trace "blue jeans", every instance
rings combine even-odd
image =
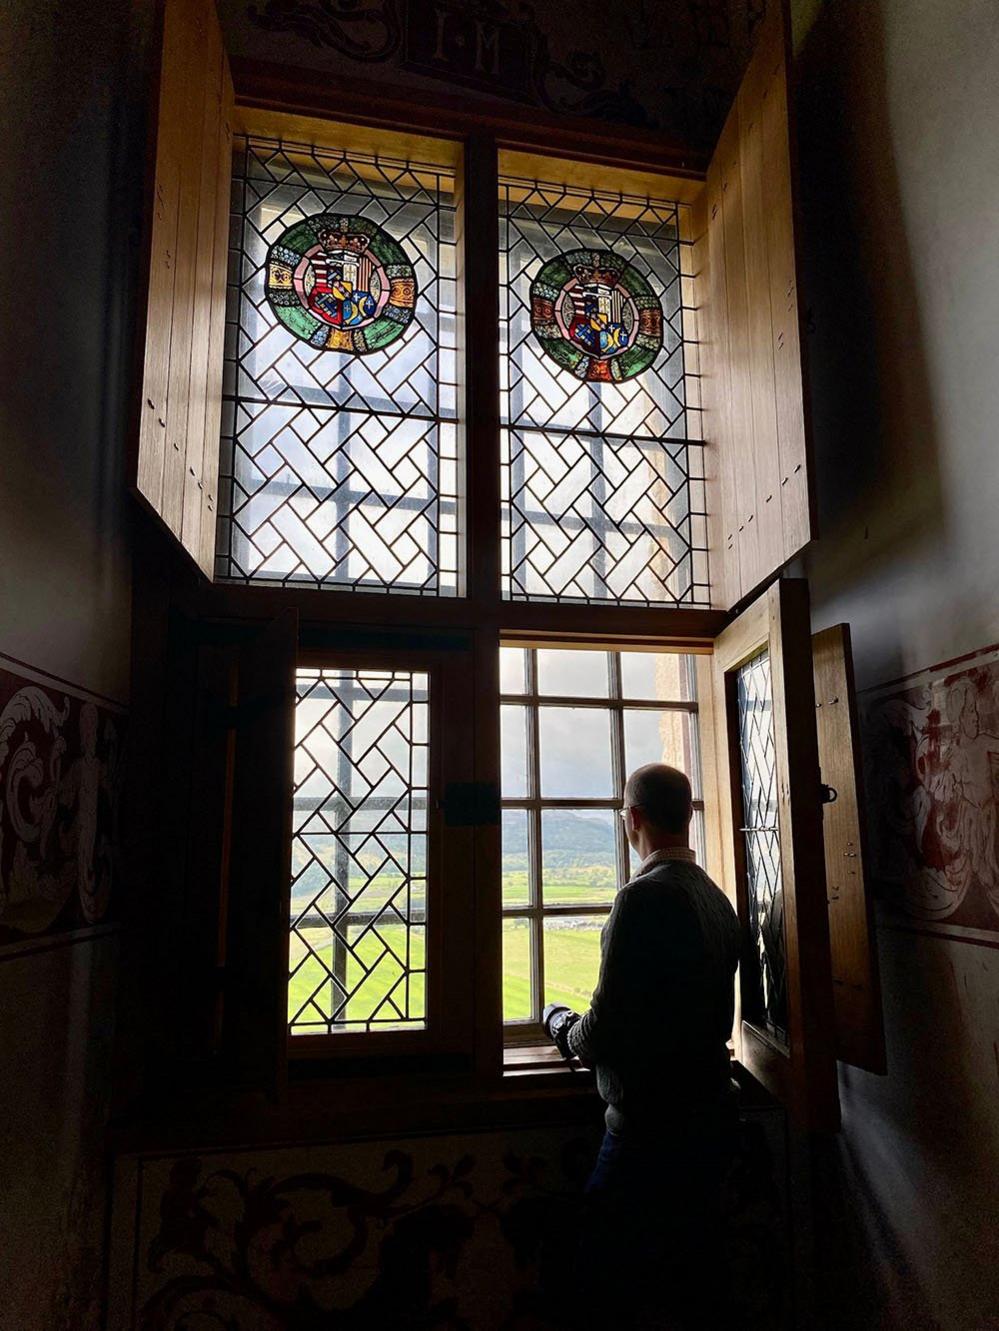
[[[586,1189],[586,1211],[577,1272],[577,1287],[588,1313],[585,1325],[623,1331],[641,1317],[643,1326],[660,1314],[664,1324],[703,1328],[725,1325],[727,1301],[727,1267],[721,1208],[721,1190],[734,1150],[734,1123],[709,1116],[669,1125],[656,1135],[606,1132]]]

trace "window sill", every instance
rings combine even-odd
[[[503,1078],[540,1078],[546,1081],[557,1078],[562,1081],[578,1081],[581,1086],[592,1084],[593,1074],[576,1059],[567,1062],[552,1044],[547,1042],[527,1045],[509,1045],[504,1049]]]

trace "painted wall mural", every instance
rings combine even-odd
[[[249,0],[222,0],[220,7],[229,48],[235,55],[327,70],[343,78],[469,92],[488,98],[538,107],[559,115],[586,117],[647,128],[659,128],[694,145],[708,146],[714,141],[748,57],[754,30],[765,9],[765,0],[683,0],[671,5],[657,0],[546,0],[542,5],[520,0]]]
[[[872,875],[886,901],[917,921],[950,932],[999,937],[999,645],[863,693],[865,774],[870,818]]]
[[[119,709],[62,685],[46,682],[46,677],[14,673],[0,665],[0,944],[54,931],[94,925],[106,918],[111,904],[114,875],[114,821],[121,762],[123,716]]]
[[[429,1331],[555,1331],[566,1326],[566,1265],[579,1220],[581,1191],[600,1138],[596,1113],[592,1130],[558,1127],[332,1143],[307,1147],[137,1159],[118,1172],[110,1331],[190,1331],[211,1326],[233,1331]],[[782,1120],[771,1113],[767,1125],[746,1124],[744,1146],[730,1183],[732,1264],[743,1299],[742,1331],[774,1327],[783,1266],[784,1214],[774,1181],[781,1172]],[[135,1197],[134,1212],[121,1198]]]

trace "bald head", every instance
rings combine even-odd
[[[627,779],[624,795],[625,806],[637,807],[644,816],[643,821],[659,832],[673,836],[685,834],[691,817],[692,809],[692,793],[688,777],[680,770],[664,764],[649,764],[635,770]]]

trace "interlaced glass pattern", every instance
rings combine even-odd
[[[326,668],[297,671],[289,1000],[289,1024],[292,1035],[420,1027],[425,1025],[425,978],[429,682],[427,673]]]
[[[703,804],[701,800],[696,677],[691,656],[669,653],[503,648],[501,654],[503,985],[505,1021],[530,1035],[546,1002],[560,1002],[581,1011],[588,1007],[599,969],[601,931],[619,886],[638,867],[620,816],[627,773],[650,762],[666,762],[688,772],[695,797],[692,842],[703,863]]]
[[[222,579],[441,596],[459,593],[456,389],[454,176],[446,167],[250,138],[235,144],[224,382],[217,573]],[[278,318],[265,292],[268,253],[294,223],[321,214],[368,219],[400,245],[416,276],[415,314],[403,334],[382,349],[362,354],[313,347]]]
[[[757,975],[748,976],[744,967],[744,993],[747,985],[757,992],[749,994],[746,1016],[760,1021],[780,1042],[787,1043],[786,947],[779,831],[771,677],[769,652],[764,651],[740,668],[737,675],[737,688],[746,867],[750,934],[758,961]]]
[[[616,192],[503,177],[500,203],[501,361],[501,423],[503,427],[503,594],[508,599],[703,605],[709,602],[703,478],[697,409],[685,372],[682,290],[683,257],[690,245],[681,236],[680,205]],[[650,366],[631,378],[583,379],[585,365],[573,370],[557,363],[532,328],[532,284],[537,319],[539,273],[561,254],[578,263],[578,251],[590,251],[595,267],[608,250],[631,267],[661,306],[662,348]],[[638,309],[628,335],[633,346],[641,341]],[[621,318],[613,291],[607,298],[607,318]]]

